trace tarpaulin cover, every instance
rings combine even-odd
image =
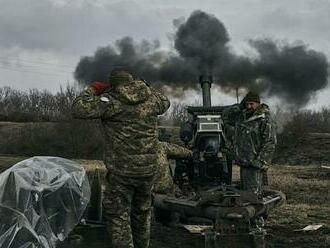
[[[65,239],[69,233],[80,220],[85,210],[90,198],[90,188],[87,176],[85,170],[75,162],[70,160],[57,157],[34,157],[20,162],[7,170],[0,175],[0,248],[51,248],[56,247],[56,243]]]

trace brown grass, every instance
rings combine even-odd
[[[25,157],[17,157],[5,156],[1,156],[0,159],[0,173],[7,169],[9,167],[17,163],[18,162],[23,160],[27,158]]]
[[[271,213],[266,223],[266,228],[268,232],[267,239],[267,247],[302,247],[311,248],[330,247],[330,170],[313,165],[307,166],[297,166],[275,165],[269,170],[268,175],[270,182],[270,187],[274,189],[280,190],[286,194],[288,202]],[[183,247],[200,247],[193,245],[195,241],[194,237],[189,238],[189,235],[183,235],[184,233],[175,229],[159,227],[153,227],[157,232],[153,234],[153,244],[160,244],[162,239],[168,240],[166,237],[177,240],[172,242],[178,244],[179,243],[188,245]],[[101,169],[102,174],[106,172],[103,163],[97,160],[76,160],[91,174],[97,168]],[[0,157],[0,168],[4,169],[13,164],[25,158],[22,157]],[[324,224],[322,228],[313,232],[303,232],[295,231],[311,224]],[[239,181],[239,169],[235,166],[233,175],[234,181]],[[177,247],[169,245],[165,247]],[[156,247],[164,247],[159,245]]]
[[[274,166],[270,169],[269,174],[270,184],[271,188],[280,190],[286,194],[287,198],[286,204],[275,210],[270,216],[267,222],[267,227],[270,233],[269,238],[274,247],[330,247],[330,186],[330,170],[321,168],[320,166],[285,166]],[[295,231],[311,224],[321,224],[325,225],[320,230],[308,233]]]

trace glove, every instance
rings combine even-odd
[[[97,81],[93,81],[90,86],[94,92],[94,94],[98,96],[99,95],[100,95],[106,90],[110,88],[111,88],[111,84]]]

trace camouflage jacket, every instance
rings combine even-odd
[[[157,159],[158,171],[156,178],[156,182],[154,186],[154,192],[159,193],[173,193],[174,189],[173,179],[172,179],[170,171],[170,166],[169,159],[184,158],[191,157],[192,153],[190,150],[178,145],[172,143],[162,142],[158,142],[158,155]]]
[[[243,167],[252,167],[264,170],[268,168],[271,162],[273,154],[275,150],[276,140],[276,133],[275,126],[270,116],[269,108],[266,104],[261,104],[255,111],[252,116],[248,117],[246,110],[242,110],[238,116],[236,121],[235,128],[234,147],[235,151],[236,159],[239,165]]]
[[[105,139],[105,163],[107,167],[111,172],[119,175],[136,177],[153,175],[156,171],[157,149],[158,140],[157,125],[157,115],[163,114],[170,106],[169,99],[154,89],[148,86],[142,81],[135,80],[118,86],[106,92],[99,96],[94,95],[90,88],[83,91],[73,102],[72,110],[74,118],[89,119],[101,118]]]

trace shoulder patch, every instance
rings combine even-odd
[[[102,96],[100,99],[100,101],[108,103],[106,102],[110,102],[110,99],[108,97]]]

